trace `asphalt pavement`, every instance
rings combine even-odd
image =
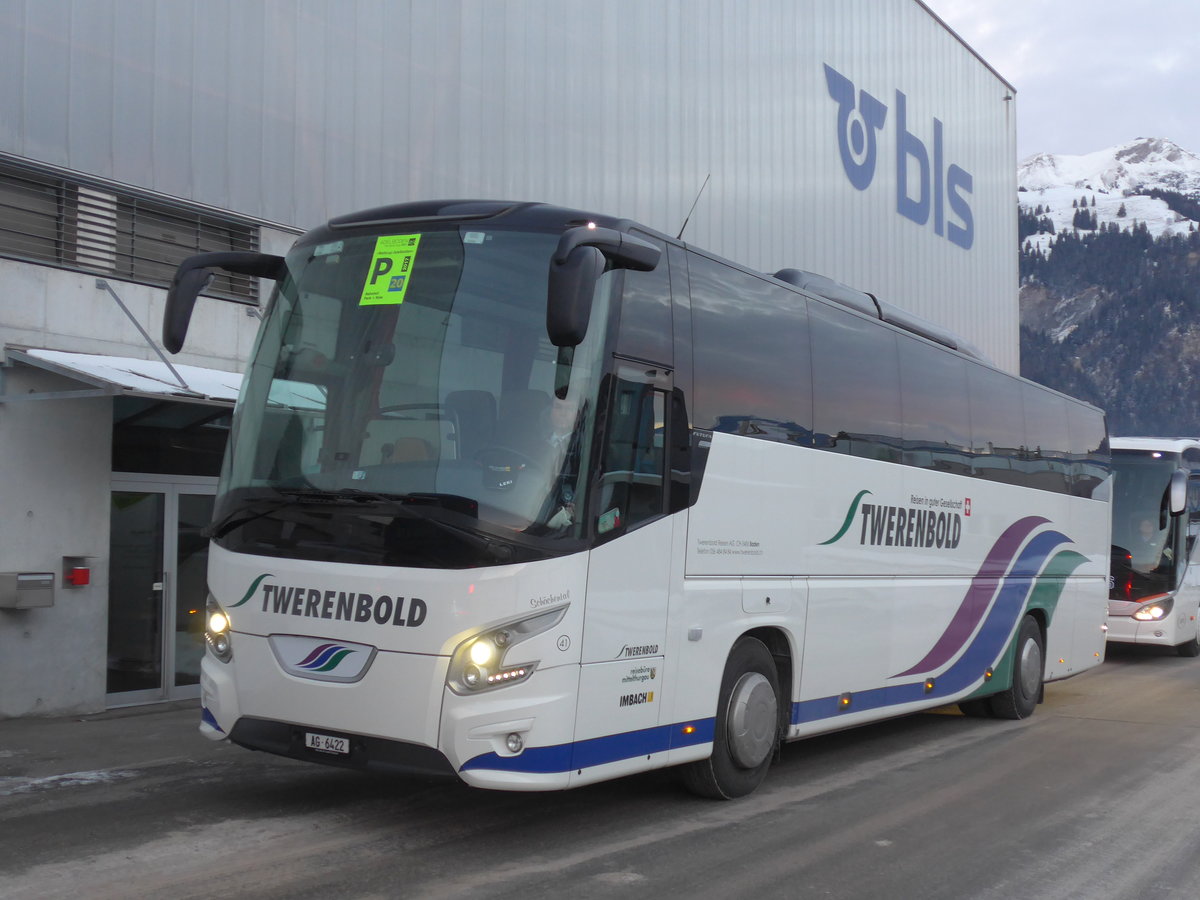
[[[110,710],[93,715],[0,720],[0,796],[32,790],[40,784],[61,783],[65,780],[81,783],[106,781],[113,772],[128,769],[140,769],[170,762],[207,759],[221,754],[228,746],[207,740],[199,734],[200,709],[198,699]]]

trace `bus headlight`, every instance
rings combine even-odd
[[[206,609],[206,619],[205,640],[209,649],[217,659],[224,663],[228,663],[232,657],[231,632],[231,624],[228,616],[217,601],[210,595],[207,600]]]
[[[474,634],[459,644],[452,656],[447,677],[447,685],[457,694],[469,694],[522,682],[530,677],[538,664],[537,660],[513,663],[508,660],[509,651],[524,641],[553,627],[564,617],[567,607],[562,607],[507,622],[486,631]]]
[[[1133,618],[1142,622],[1158,621],[1164,618],[1173,609],[1173,598],[1167,594],[1157,598],[1153,598],[1151,602],[1145,603],[1133,613]]]

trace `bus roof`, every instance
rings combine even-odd
[[[1152,437],[1110,437],[1110,447],[1114,450],[1131,450],[1156,451],[1181,454],[1190,449],[1200,450],[1200,439],[1186,438]]]

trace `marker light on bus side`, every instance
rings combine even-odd
[[[486,631],[475,634],[462,641],[454,651],[447,676],[447,685],[457,694],[468,694],[522,682],[530,676],[538,664],[537,660],[511,664],[505,664],[506,653],[514,646],[553,627],[562,619],[568,607],[563,606],[502,624]]]

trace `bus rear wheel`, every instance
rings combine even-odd
[[[743,637],[734,646],[727,661],[721,684],[714,734],[712,755],[707,759],[688,764],[683,771],[684,781],[689,790],[699,795],[715,799],[731,799],[749,794],[764,780],[780,738],[780,708],[778,674],[773,657],[763,642],[755,638]]]
[[[1023,719],[1032,715],[1041,697],[1043,684],[1045,663],[1044,652],[1044,640],[1039,624],[1032,616],[1026,615],[1021,621],[1017,634],[1011,686],[1006,690],[991,697],[991,709],[996,717],[1010,719]]]

